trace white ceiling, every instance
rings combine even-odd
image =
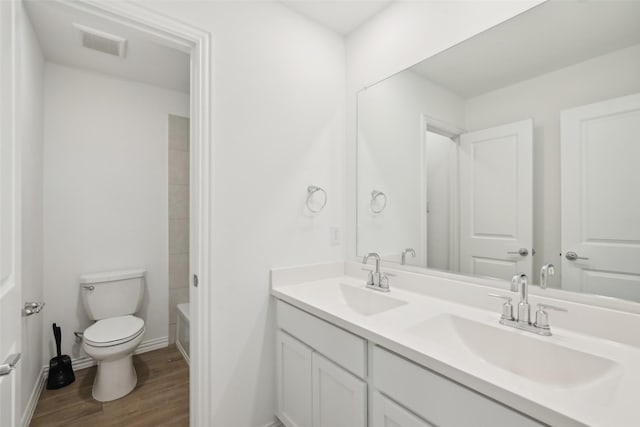
[[[160,44],[145,34],[125,26],[81,12],[57,2],[41,1],[26,1],[27,11],[35,30],[45,57],[48,61],[110,75],[116,77],[189,93],[190,59],[188,54]],[[80,38],[74,30],[73,22],[127,39],[127,54],[125,59],[85,48],[80,45]]]
[[[626,47],[640,43],[640,1],[579,2],[552,1],[543,4],[455,46],[414,66],[411,70],[456,94],[468,98],[522,81]]]
[[[296,0],[281,0],[281,3],[293,10],[310,19],[342,35],[346,35],[354,30],[363,23],[392,3],[392,0]]]

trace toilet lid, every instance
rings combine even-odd
[[[96,346],[112,346],[129,341],[138,336],[144,331],[144,321],[137,317],[130,315],[99,320],[84,331],[83,338],[88,344]]]

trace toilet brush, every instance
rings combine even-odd
[[[61,355],[61,328],[56,325],[56,323],[53,323],[53,331],[56,343],[57,356],[52,358],[50,361],[49,373],[47,383],[47,389],[58,389],[66,386],[74,382],[75,378],[70,357],[67,355]]]

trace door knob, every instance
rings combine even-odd
[[[582,260],[587,260],[590,259],[586,257],[582,257],[578,256],[576,252],[570,251],[565,254],[566,259],[571,261]]]
[[[24,316],[28,316],[39,313],[45,305],[45,303],[43,302],[25,302],[24,306],[22,311]]]
[[[528,255],[529,253],[528,249],[526,248],[521,248],[517,251],[513,251],[507,252],[507,254],[511,254],[523,256],[523,257]]]
[[[21,353],[15,353],[17,354],[12,354],[8,356],[8,357],[3,364],[0,364],[0,376],[7,375],[14,369],[18,362],[21,357]]]

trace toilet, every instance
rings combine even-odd
[[[92,393],[94,399],[101,402],[107,402],[123,397],[132,391],[137,383],[137,377],[132,358],[133,353],[142,341],[145,329],[144,320],[134,315],[140,308],[143,299],[146,270],[135,269],[84,275],[80,277],[81,294],[84,307],[89,318],[96,321],[83,332],[83,351],[97,362],[98,366]]]

